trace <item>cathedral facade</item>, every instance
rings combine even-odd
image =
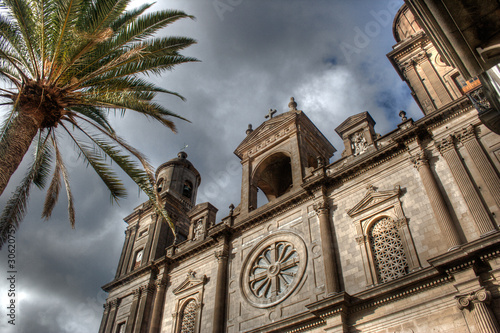
[[[288,111],[281,114],[270,112],[267,120],[255,129],[249,128],[246,137],[234,151],[242,166],[241,199],[236,207],[231,206],[229,215],[217,220],[217,209],[209,203],[195,203],[201,177],[184,152],[159,167],[156,173],[158,188],[166,209],[176,224],[176,240],[167,225],[147,202],[138,207],[124,220],[128,225],[115,279],[102,288],[109,293],[99,333],[274,332],[500,332],[500,137],[481,123],[477,112],[491,107],[482,93],[480,80],[464,80],[458,71],[444,62],[405,4],[395,18],[393,29],[397,43],[387,57],[407,84],[425,116],[415,122],[400,111],[401,121],[394,130],[384,135],[375,133],[375,122],[367,111],[348,118],[334,130],[344,142],[340,160],[328,162],[336,150],[291,98]],[[269,202],[259,206],[257,190],[264,192]]]

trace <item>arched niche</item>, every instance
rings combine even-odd
[[[278,152],[269,156],[262,161],[255,170],[255,171],[252,177],[252,184],[263,192],[268,200],[271,201],[290,191],[293,184],[291,161],[289,154],[282,152]]]

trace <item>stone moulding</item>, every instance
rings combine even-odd
[[[258,242],[249,253],[242,265],[242,269],[240,277],[240,289],[246,301],[255,308],[267,308],[279,304],[289,297],[301,283],[306,270],[308,257],[307,248],[304,241],[300,235],[291,231],[280,230],[275,232]]]

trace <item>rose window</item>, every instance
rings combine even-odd
[[[242,272],[242,288],[245,295],[251,304],[257,307],[266,307],[274,305],[280,302],[291,294],[302,278],[307,260],[305,246],[301,238],[294,234],[288,233],[276,233],[258,244],[247,259],[244,270]]]
[[[380,282],[387,282],[400,277],[406,275],[408,271],[408,265],[401,238],[396,227],[390,218],[383,218],[376,223],[371,230],[370,235],[370,242],[374,257],[375,264]]]
[[[256,297],[260,298],[262,297],[269,298],[278,296],[286,291],[287,287],[292,283],[296,276],[300,259],[292,244],[285,242],[278,242],[268,246],[259,256],[254,263],[249,281],[251,290]]]

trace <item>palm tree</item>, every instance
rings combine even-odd
[[[182,97],[176,93],[163,89],[144,80],[142,74],[159,74],[181,63],[198,61],[194,58],[182,56],[179,51],[195,43],[193,39],[182,37],[155,37],[156,32],[179,19],[192,17],[180,11],[168,10],[144,13],[152,6],[147,4],[132,10],[126,10],[130,0],[1,0],[0,5],[0,77],[4,83],[0,89],[1,105],[9,105],[9,111],[0,129],[0,194],[2,194],[10,178],[32,145],[34,157],[23,180],[8,201],[0,219],[0,248],[10,231],[16,230],[26,211],[27,201],[32,184],[43,189],[51,176],[42,216],[49,219],[64,182],[68,199],[69,220],[74,228],[75,218],[74,207],[67,170],[61,157],[60,141],[72,141],[79,155],[99,176],[110,191],[113,201],[126,196],[125,188],[105,159],[109,158],[134,180],[173,227],[156,194],[153,171],[146,158],[117,135],[106,118],[110,111],[135,111],[157,121],[175,131],[171,116],[183,119],[152,100],[160,92]]]

